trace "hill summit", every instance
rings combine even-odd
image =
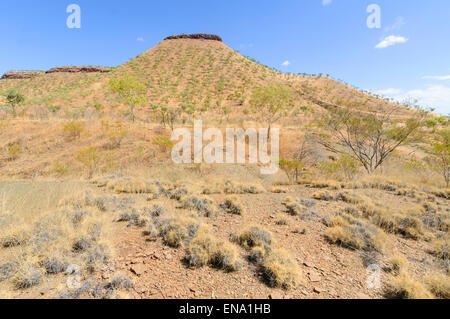
[[[195,39],[212,40],[216,41],[223,42],[222,38],[216,35],[206,34],[189,34],[191,35],[181,34],[183,35],[178,35],[170,36],[164,39],[164,40],[181,39]]]

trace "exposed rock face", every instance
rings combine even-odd
[[[222,38],[216,35],[206,34],[192,34],[188,35],[177,35],[168,37],[163,40],[180,39],[195,39],[212,40],[216,41],[223,42]]]
[[[68,66],[64,67],[59,67],[53,68],[45,72],[48,73],[56,73],[60,72],[69,73],[82,73],[80,72],[92,73],[96,72],[99,73],[103,73],[110,72],[110,70],[106,68],[89,66]]]
[[[22,72],[8,72],[4,74],[1,78],[2,79],[29,79],[37,76],[41,73],[37,72],[33,72],[26,71]]]

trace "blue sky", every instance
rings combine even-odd
[[[168,35],[184,33],[211,33],[220,35],[227,45],[270,66],[292,73],[304,72],[329,74],[361,88],[379,92],[401,100],[407,97],[417,98],[422,105],[435,107],[440,114],[450,114],[450,0],[373,0],[369,1],[361,0],[226,0],[157,1],[147,0],[39,0],[1,0],[0,5],[0,74],[10,70],[33,69],[48,69],[55,66],[70,65],[93,65],[116,66],[151,48]],[[67,16],[66,7],[73,3],[81,7],[81,29],[69,29],[66,24]],[[371,4],[377,4],[381,10],[381,28],[368,28],[366,21],[370,14],[366,8]]]

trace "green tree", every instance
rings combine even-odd
[[[21,94],[17,92],[13,91],[9,91],[6,96],[6,100],[8,104],[11,108],[12,113],[15,118],[16,116],[16,106],[20,105],[21,104],[25,101],[25,97]]]
[[[342,175],[348,181],[352,180],[356,174],[360,166],[360,162],[353,157],[343,154],[337,161],[327,162],[323,161],[319,163],[319,167],[321,171],[328,175],[338,175],[336,176]]]
[[[430,144],[430,146],[426,151],[432,156],[427,158],[427,162],[429,163],[431,167],[436,169],[443,177],[447,187],[449,187],[450,179],[450,129],[443,129],[436,133]]]
[[[258,87],[253,90],[252,96],[250,103],[254,108],[254,112],[259,114],[262,120],[266,122],[268,126],[268,136],[270,137],[271,126],[282,117],[288,111],[294,107],[294,95],[291,88],[284,86],[270,85],[272,86]]]
[[[109,83],[111,91],[117,94],[122,102],[130,106],[130,111],[133,123],[135,120],[135,115],[134,111],[135,107],[144,104],[146,101],[145,95],[147,91],[147,87],[137,79],[132,77],[124,77],[119,79],[117,78],[111,79]]]
[[[181,113],[181,109],[177,107],[170,107],[153,103],[152,102],[151,108],[156,112],[158,112],[158,114],[162,124],[163,124],[164,128],[165,128],[168,124],[172,131],[173,131],[175,123],[175,122],[179,117]]]
[[[361,111],[356,108],[341,108],[329,111],[329,115],[324,117],[320,122],[320,126],[324,129],[324,133],[319,136],[318,142],[328,150],[334,153],[348,155],[359,161],[366,171],[370,174],[380,167],[391,154],[400,146],[408,143],[414,140],[415,135],[423,125],[428,113],[419,109],[414,111],[414,115],[410,118],[403,120],[396,119],[394,115],[397,108],[394,107],[388,110],[381,110],[376,113],[369,113]]]
[[[280,167],[286,174],[288,178],[290,183],[291,183],[298,180],[300,176],[300,173],[304,166],[302,162],[298,160],[293,159],[291,160],[283,158],[281,158],[279,163]]]
[[[75,155],[75,159],[82,163],[87,169],[88,171],[88,178],[92,177],[99,164],[100,160],[100,154],[96,146],[91,146],[89,147],[81,150]]]

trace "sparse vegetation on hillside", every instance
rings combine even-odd
[[[282,86],[270,86],[266,87],[259,87],[254,89],[250,103],[255,109],[255,111],[267,125],[268,131],[268,136],[270,136],[271,126],[283,116],[286,116],[288,111],[292,109],[295,104],[294,102],[295,98],[294,93],[291,88]]]
[[[393,118],[396,107],[385,111],[381,110],[377,113],[373,114],[366,114],[362,111],[346,108],[347,109],[330,110],[330,115],[324,117],[322,121],[322,125],[328,133],[324,133],[320,142],[326,149],[332,152],[340,154],[349,155],[359,161],[368,173],[372,173],[379,168],[394,151],[400,146],[408,142],[423,124],[426,115],[426,111],[417,110],[415,116],[402,122]],[[339,144],[335,143],[336,138]]]
[[[0,295],[10,297],[31,296],[61,298],[114,298],[128,291],[133,298],[223,297],[258,298],[274,297],[305,298],[448,298],[449,250],[449,163],[448,118],[393,104],[324,76],[284,74],[238,54],[221,42],[186,39],[167,40],[106,74],[62,73],[40,74],[30,78],[0,80],[0,93],[27,94],[26,102],[14,98],[16,108],[25,104],[23,109],[0,108],[0,173],[4,180],[27,180],[23,182],[0,182]],[[170,139],[170,132],[181,126],[190,128],[194,119],[203,119],[204,127],[243,128],[280,128],[280,173],[261,176],[259,164],[173,164],[169,156],[175,142]],[[72,263],[80,266],[82,285],[76,289],[62,288],[69,276]],[[377,266],[381,276],[381,289],[367,289],[368,266]]]
[[[11,91],[8,92],[6,96],[6,100],[11,109],[11,111],[14,117],[18,116],[17,115],[16,107],[19,105],[21,105],[25,100],[25,98],[22,94],[11,90]]]
[[[118,79],[114,78],[110,80],[109,84],[112,91],[118,95],[120,99],[130,107],[131,119],[133,123],[135,120],[135,113],[134,109],[138,106],[144,104],[146,100],[145,98],[146,90],[147,90],[146,86],[137,79],[132,77],[125,77]]]

